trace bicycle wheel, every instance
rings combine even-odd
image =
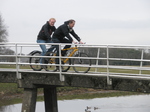
[[[87,73],[90,69],[89,65],[90,67],[91,65],[91,60],[89,59],[84,59],[84,56],[86,58],[89,56],[85,53],[79,52],[81,53],[76,54],[75,57],[80,57],[78,58],[74,58],[72,61],[73,66],[74,64],[73,68],[75,72],[80,73]]]
[[[40,64],[40,57],[30,57],[29,59],[29,63],[38,64]],[[40,65],[30,65],[30,66],[34,71],[38,71],[42,70],[42,69]],[[41,56],[41,52],[39,51],[37,51],[33,53],[32,52],[31,56]]]
[[[44,69],[47,71],[56,71],[56,67],[55,62],[56,57],[50,57],[48,58],[44,58],[43,61],[44,64],[48,64],[50,65],[45,65]],[[65,72],[69,70],[70,66],[66,66],[67,64],[70,65],[71,64],[71,60],[68,60],[65,64],[64,61],[66,59],[63,58],[61,62],[62,65],[66,65],[65,66],[61,66],[62,72]],[[45,56],[56,56],[56,51],[54,52],[47,52]]]
[[[70,66],[71,64],[71,60],[67,58],[62,58],[61,63],[61,64],[65,66],[61,66],[62,72],[67,72],[70,68],[69,64]],[[67,57],[66,54],[65,56]]]
[[[54,71],[56,67],[55,62],[55,57],[46,57],[48,58],[43,58],[42,63],[45,64],[51,64],[49,65],[43,65],[43,68],[47,71]],[[44,55],[47,56],[56,56],[56,53],[54,52],[48,52]]]

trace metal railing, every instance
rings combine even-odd
[[[107,80],[108,84],[111,84],[111,78],[115,77],[116,78],[123,78],[147,80],[150,80],[150,55],[149,50],[150,52],[150,46],[145,46],[141,45],[137,46],[131,45],[93,45],[81,44],[77,45],[80,51],[84,52],[89,55],[89,57],[85,57],[86,59],[90,59],[92,64],[90,65],[66,65],[71,67],[75,66],[82,67],[87,66],[91,67],[90,71],[87,73],[77,73],[71,70],[67,72],[63,72],[59,71],[59,72],[38,71],[34,71],[30,68],[26,69],[21,69],[20,66],[23,66],[36,65],[36,63],[30,63],[27,61],[22,61],[23,58],[26,58],[27,60],[31,57],[34,57],[30,55],[27,55],[32,51],[37,49],[41,51],[39,44],[35,43],[0,43],[0,66],[4,66],[3,69],[9,69],[3,65],[7,65],[8,66],[15,65],[14,69],[15,69],[16,73],[16,77],[21,80],[21,72],[31,72],[52,73],[59,73],[60,75],[60,80],[63,81],[65,80],[64,77],[65,74],[80,75],[96,76],[107,77]],[[53,45],[57,45],[53,43],[46,44],[47,46]],[[61,49],[63,45],[67,45],[65,44],[56,44],[59,45]],[[78,57],[68,57],[69,59],[76,58],[80,58]],[[44,58],[46,56],[33,56],[36,57],[42,57]],[[65,57],[59,56],[58,57],[59,59],[63,58]],[[60,61],[60,64],[57,66],[62,66]],[[69,45],[75,45],[73,44],[67,44]],[[46,43],[39,43],[41,44],[45,44]],[[47,65],[45,64],[40,64],[43,65]],[[133,53],[138,53],[136,54]]]

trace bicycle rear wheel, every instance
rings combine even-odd
[[[56,56],[56,51],[54,52],[47,52],[45,56],[51,56],[51,57],[45,58],[43,60],[43,64],[50,64],[48,65],[44,65],[44,69],[47,71],[56,71],[56,67],[55,62],[56,57],[52,57],[53,56]],[[62,73],[63,72],[67,72],[69,70],[70,66],[66,66],[66,65],[71,65],[71,60],[69,59],[65,64],[64,61],[66,59],[62,58],[61,64],[64,65],[65,65],[65,66],[61,66]]]
[[[55,58],[53,57],[46,57],[48,58],[43,58],[42,63],[45,64],[51,64],[49,65],[43,65],[43,68],[47,71],[54,71],[56,67],[55,62]],[[54,52],[48,52],[44,55],[47,56],[56,56],[56,53]]]
[[[87,73],[90,69],[91,64],[91,60],[89,59],[84,59],[84,56],[86,58],[89,56],[85,53],[79,52],[81,53],[79,53],[74,56],[79,58],[74,58],[72,61],[73,66],[74,64],[73,68],[75,72],[80,73]]]
[[[42,69],[40,65],[36,65],[37,64],[40,64],[40,57],[30,57],[29,59],[29,63],[31,63],[36,64],[34,65],[30,65],[31,68],[35,71],[41,71]],[[32,52],[31,56],[41,56],[41,52],[39,51],[37,51],[33,53]]]

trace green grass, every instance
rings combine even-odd
[[[9,100],[1,99],[0,102],[0,107],[3,106],[10,105],[17,104],[22,102],[22,99],[20,98],[16,98],[12,99],[7,99]]]
[[[64,100],[79,99],[91,99],[96,98],[111,97],[125,96],[130,95],[137,95],[142,93],[133,92],[129,92],[119,91],[121,92],[117,92],[103,93],[94,93],[90,94],[92,93],[79,94],[69,95],[59,96],[58,99],[60,100]]]
[[[116,73],[128,73],[135,74],[139,74],[140,71],[138,70],[124,69],[115,69],[111,68],[110,70],[109,68],[109,72]],[[12,68],[12,69],[17,67],[15,66],[17,65],[0,65],[0,68]],[[31,69],[29,65],[20,65],[20,69]],[[97,72],[107,72],[107,68],[97,68]],[[144,74],[150,74],[150,70],[142,70],[141,73]],[[88,72],[94,72],[96,68],[90,68],[90,71]],[[80,69],[83,70],[84,72],[84,66],[82,69],[81,68],[81,67],[77,69],[80,70]],[[70,71],[74,71],[72,67],[71,66]],[[143,68],[146,67],[150,67],[150,66],[143,66]],[[136,67],[136,66],[130,66],[132,67]],[[137,66],[137,68],[138,67],[140,66]]]
[[[22,93],[23,89],[19,88],[18,88],[16,83],[0,83],[0,90],[1,94],[7,94],[5,95],[9,94],[13,94]]]
[[[94,92],[94,93],[91,93],[91,91],[93,92],[93,89],[92,91],[91,89],[89,93],[89,88],[70,87],[58,87],[57,90],[58,93],[62,93],[63,94],[58,94],[58,100],[63,100],[80,99],[91,99],[95,98],[110,97],[118,96],[135,95],[142,94],[144,93],[132,92],[122,91],[110,92],[104,93],[106,92],[98,93]],[[17,87],[17,84],[13,83],[12,84],[10,83],[0,83],[0,106],[15,104],[20,103],[22,102],[22,98],[20,97],[16,97],[12,98],[10,97],[16,95],[18,96],[23,94],[23,89]],[[44,100],[43,96],[38,96],[37,101],[42,101]],[[43,90],[44,89],[40,88],[38,89],[38,93],[43,94]],[[2,98],[2,96],[5,97],[7,97],[7,99]],[[100,89],[99,91],[101,91]],[[78,91],[80,92],[77,92]]]
[[[128,73],[135,74],[139,74],[140,70],[136,70],[126,69],[111,69],[113,68],[109,69],[109,72],[116,73]],[[97,72],[107,72],[107,68],[97,68]],[[150,70],[142,70],[141,73],[144,74],[150,74]],[[90,72],[94,72],[95,70],[95,68],[91,68],[90,71]],[[133,67],[132,65],[131,67]]]
[[[0,65],[0,68],[10,68],[15,69],[16,67],[16,65]],[[20,69],[31,69],[29,65],[20,65]]]
[[[92,99],[97,98],[112,97],[126,96],[133,95],[139,95],[142,93],[133,92],[129,92],[119,91],[121,92],[117,92],[103,93],[91,93],[93,94],[89,93],[76,94],[68,95],[70,94],[64,95],[58,95],[58,100],[66,100],[81,99]],[[18,97],[18,98],[9,99],[5,100],[7,99],[1,99],[0,102],[0,107],[3,106],[7,105],[11,105],[15,104],[22,103],[22,98]],[[42,96],[38,96],[37,99],[37,101],[44,101],[44,97]]]

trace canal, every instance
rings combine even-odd
[[[58,100],[58,108],[59,112],[85,112],[85,109],[88,109],[88,111],[95,112],[150,112],[150,95],[145,95],[145,94],[143,95],[134,95],[128,96],[112,97],[98,98],[90,99],[86,99],[64,100]],[[21,104],[15,104],[13,105],[5,106],[1,108],[0,112],[21,112]],[[44,112],[44,103],[42,100],[41,102],[37,102],[36,107],[36,112]]]

